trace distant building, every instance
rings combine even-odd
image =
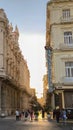
[[[43,109],[44,103],[44,98],[42,97],[38,98],[37,99],[37,100],[42,107]]]
[[[35,88],[30,88],[31,94],[32,97],[36,96],[36,92]]]
[[[58,106],[61,108],[73,108],[73,0],[51,0],[47,3],[46,18],[46,47],[45,45],[46,55],[47,64],[48,80],[49,92],[52,93],[51,102],[52,107],[55,108]]]
[[[48,91],[49,93],[48,88],[48,75],[47,74],[43,76],[43,97],[42,97],[44,101],[43,100],[44,104],[46,103],[47,93]]]
[[[3,112],[6,115],[10,115],[14,113],[17,108],[21,110],[25,109],[29,107],[30,89],[30,75],[26,60],[24,58],[19,47],[18,40],[19,36],[19,32],[17,26],[16,26],[14,31],[11,23],[10,25],[7,17],[3,9],[0,9],[0,116]]]

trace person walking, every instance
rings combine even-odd
[[[63,108],[61,113],[62,115],[63,124],[66,124],[67,117],[66,112],[65,108],[64,110]]]
[[[58,109],[60,108],[56,109],[55,114],[57,123],[59,123],[60,115],[60,109]]]
[[[19,118],[19,114],[20,115],[18,110],[17,108],[15,113],[16,115],[16,119],[18,122]]]
[[[56,109],[54,109],[53,112],[53,119],[55,119],[56,115]]]
[[[30,119],[32,122],[34,118],[34,114],[33,110],[30,110]]]

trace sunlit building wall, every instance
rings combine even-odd
[[[44,101],[43,101],[45,105],[47,96],[48,88],[48,75],[47,74],[43,76],[43,97],[42,97]]]
[[[19,37],[19,32],[17,26],[13,30],[12,24],[10,24],[6,15],[3,9],[0,9],[0,116],[3,112],[6,115],[10,115],[14,113],[17,108],[20,110],[25,109],[26,106],[28,109],[28,102],[30,95],[29,89],[30,87],[30,75],[26,60],[24,58],[21,52],[18,41]],[[25,105],[24,103],[25,101]]]
[[[48,81],[49,84],[49,81],[52,81],[52,84],[48,87],[51,88],[52,88],[50,92],[52,93],[52,97],[51,102],[52,107],[55,108],[58,106],[61,108],[72,108],[73,106],[73,0],[51,0],[47,3],[46,18],[46,45],[45,50],[46,48],[46,54],[48,49],[49,50],[51,47],[51,80],[49,80]],[[47,69],[49,70],[48,66],[47,64]],[[46,55],[46,59],[48,59],[47,57]],[[48,60],[47,63],[48,65]],[[49,77],[49,74],[48,75]]]
[[[32,97],[35,97],[36,96],[36,92],[35,88],[32,88],[30,89]]]

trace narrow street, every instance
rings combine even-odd
[[[1,118],[3,119],[0,119],[0,130],[72,130],[73,128],[73,123],[67,123],[65,126],[60,123],[58,125],[55,121],[51,120],[51,121],[44,120],[29,122],[31,121],[17,121],[13,118],[7,118],[9,119],[5,118]]]

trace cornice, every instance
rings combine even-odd
[[[58,53],[69,52],[73,52],[73,50],[62,50],[58,48],[54,49],[53,47],[52,52],[54,53]]]
[[[53,3],[60,3],[69,2],[73,2],[73,0],[50,0],[47,4],[47,6]]]
[[[58,25],[60,26],[61,25],[65,25],[63,26],[69,25],[73,25],[73,21],[71,22],[65,22],[67,23],[63,22],[64,23],[60,22],[56,23],[55,22],[51,24],[50,22],[50,27]]]

